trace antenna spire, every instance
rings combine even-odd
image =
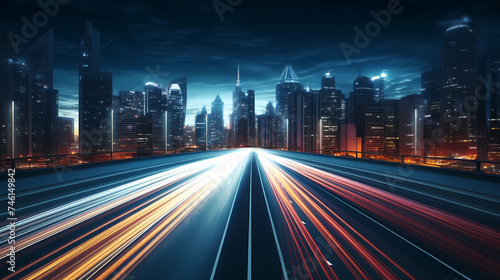
[[[240,86],[240,66],[238,61],[237,79],[237,85],[235,86]]]

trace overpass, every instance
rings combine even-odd
[[[78,279],[349,279],[358,278],[389,279],[490,279],[500,276],[500,186],[498,176],[417,166],[408,164],[283,151],[243,149],[235,150],[192,153],[106,162],[77,166],[15,173],[15,213],[2,212],[0,278],[5,279]],[[15,218],[15,274],[8,270],[9,237],[12,231],[7,225]],[[2,188],[2,203],[7,211],[9,199],[7,188]]]

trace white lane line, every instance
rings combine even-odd
[[[286,267],[284,263],[284,259],[281,251],[279,242],[278,240],[276,231],[274,225],[273,219],[270,210],[266,194],[264,189],[264,185],[262,181],[262,177],[259,166],[258,167],[258,171],[262,189],[264,196],[268,213],[270,220],[273,232],[274,237],[278,252],[280,260],[284,278],[285,280],[289,280],[288,275],[286,271]]]
[[[241,182],[244,176],[246,167],[243,171],[239,181],[237,190],[236,190],[235,194],[226,224],[224,232],[221,241],[218,251],[216,259],[212,270],[211,277],[210,279],[213,280],[216,272],[216,268],[217,268],[223,246],[227,232],[229,224],[237,197],[238,195],[241,184]]]
[[[499,213],[493,212],[462,203],[442,197],[433,195],[429,193],[422,192],[417,190],[398,185],[394,187],[415,193],[427,196],[436,199],[460,206],[471,209],[476,211],[485,213],[494,216],[499,216]],[[374,182],[385,185],[388,185],[387,182],[372,178],[352,173],[346,171],[342,171],[334,168],[325,167],[317,164],[307,163],[308,165],[316,167],[321,169],[325,169],[329,172],[336,173],[345,174],[366,180]],[[429,186],[423,183],[416,182],[412,180],[405,180],[420,185]],[[352,168],[356,171],[357,169]],[[367,171],[365,172],[372,173]],[[381,174],[376,174],[379,175]]]
[[[429,193],[420,191],[398,185],[394,187],[415,193],[423,195],[430,197],[453,204],[471,209],[477,211],[482,212],[494,216],[500,216],[500,213],[490,211],[465,204],[439,196],[433,195]],[[475,198],[487,200],[485,198],[469,194],[460,190],[452,189],[448,187],[437,185],[433,183],[416,180],[408,178],[404,178],[399,176],[387,175],[388,177],[417,184],[435,188],[451,192],[456,192],[463,195],[473,196]],[[304,159],[307,161],[307,165],[313,166],[322,170],[328,170],[328,172],[333,172],[350,175],[359,178],[386,185],[389,183],[383,181],[368,177],[340,170],[322,165],[311,163],[312,159]],[[373,172],[360,169],[352,167],[348,167],[335,164],[331,163],[325,163],[331,166],[346,168],[365,173],[377,175],[382,175],[379,173]],[[305,160],[298,157],[286,156],[295,160]],[[492,199],[491,199],[489,200],[493,202],[498,202]],[[277,156],[284,157],[281,155],[275,155]]]
[[[314,185],[318,188],[329,195],[347,206],[373,222],[401,239],[432,258],[451,270],[456,273],[463,277],[463,278],[471,280],[472,278],[468,277],[454,268],[425,250],[405,238],[392,230],[385,226],[381,223],[375,220],[359,210],[344,201],[316,184],[312,182],[310,183]]]
[[[500,203],[500,198],[498,198],[482,194],[475,193],[471,191],[466,190],[430,182],[392,174],[382,174],[385,176],[402,181],[406,181],[434,188],[457,193],[467,196],[471,196],[475,198],[489,201],[497,203]],[[302,160],[311,161],[315,162],[319,164],[327,164],[333,166],[350,169],[370,174],[381,175],[381,172],[370,171],[363,169],[332,163],[326,160],[319,160],[308,158],[304,158],[293,156],[285,155],[287,157],[298,160]],[[282,157],[284,156],[276,153],[274,155]],[[341,158],[333,158],[336,159],[343,159]],[[425,195],[427,193],[420,193]],[[387,184],[387,182],[384,183]]]
[[[251,154],[251,158],[250,165],[251,163],[250,176],[250,182],[249,191],[250,189],[249,198],[249,219],[248,240],[248,253],[247,274],[247,280],[251,280],[251,275],[252,275],[251,271],[252,267],[251,263],[252,257],[251,245],[252,243],[252,195],[252,187],[253,167],[254,153]]]

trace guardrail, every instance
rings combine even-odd
[[[53,155],[7,159],[0,159],[0,173],[6,172],[11,168],[16,168],[16,170],[30,170],[48,168],[57,168],[67,166],[72,166],[91,163],[101,162],[124,159],[154,156],[187,152],[193,152],[192,148],[185,150],[174,150],[166,152],[159,150],[144,150],[104,152],[85,153],[81,153],[58,155]]]
[[[437,157],[425,156],[409,155],[389,154],[373,152],[349,151],[321,150],[299,149],[284,149],[290,151],[303,152],[323,154],[335,156],[368,159],[393,162],[405,164],[419,165],[440,168],[445,168],[466,171],[500,175],[500,161],[477,160],[471,159]]]

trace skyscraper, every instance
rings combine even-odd
[[[88,73],[96,73],[100,72],[101,55],[100,32],[93,28],[92,27],[92,23],[86,19],[84,33],[81,40],[81,49],[80,66],[79,70],[81,75]]]
[[[303,91],[303,86],[300,82],[291,65],[287,65],[278,81],[276,88],[276,113],[282,120],[282,126],[277,133],[277,145],[281,148],[292,148],[297,146],[295,145],[289,146],[290,142],[295,142],[291,135],[296,134],[288,128],[293,126],[297,119],[296,112],[296,107],[293,109],[296,103],[299,92]]]
[[[247,106],[248,114],[247,112],[248,126],[248,145],[251,147],[255,147],[256,135],[256,125],[255,104],[255,91],[253,90],[247,90],[246,98]]]
[[[167,96],[159,85],[149,82],[144,87],[145,92],[145,96],[146,116],[148,120],[152,125],[152,149],[159,151],[165,151],[166,147],[167,135],[167,123],[168,119],[167,110],[168,105],[167,102]],[[168,143],[173,144],[173,139],[172,137]],[[179,91],[178,86],[176,92]],[[179,102],[175,102],[176,104]]]
[[[200,113],[196,115],[195,120],[196,132],[195,130],[196,140],[196,144],[198,151],[206,151],[207,147],[207,111],[205,106],[204,105]]]
[[[176,150],[180,149],[184,147],[184,121],[185,117],[184,100],[183,101],[184,95],[180,87],[178,84],[173,84],[169,90],[168,96],[167,119],[167,135],[168,137],[167,142],[168,147]]]
[[[341,127],[340,146],[340,150],[343,151],[356,152],[360,152],[362,151],[361,146],[361,141],[360,137],[357,137],[356,133],[356,129],[354,125],[355,124],[342,124]],[[356,154],[351,153],[350,152],[351,156],[355,156]]]
[[[384,107],[384,153],[389,154],[399,154],[399,120],[400,100],[386,99],[382,102]]]
[[[470,109],[476,106],[472,100],[475,96],[476,80],[476,38],[475,33],[467,24],[458,24],[447,29],[443,36],[442,47],[441,79],[440,84],[440,110],[443,117],[440,126],[443,131],[443,142],[440,146],[440,151],[441,155],[451,157],[461,157],[466,156],[474,159],[477,155],[477,145],[476,141],[477,129],[476,110]]]
[[[492,77],[488,81],[488,91],[487,96],[489,96],[489,100],[487,100],[487,120],[489,124],[489,142],[488,159],[493,160],[500,161],[500,60],[491,60],[488,64],[489,73],[488,77]]]
[[[74,152],[74,137],[75,139],[74,130],[74,119],[65,117],[58,117],[59,139],[58,146],[58,154],[62,155],[67,154]]]
[[[364,137],[364,116],[362,112],[364,111],[364,107],[370,104],[374,103],[374,88],[373,83],[370,78],[362,76],[355,79],[353,83],[353,91],[349,97],[352,104],[352,121],[355,125],[357,130],[357,137]]]
[[[342,116],[343,110],[342,106],[343,96],[340,90],[336,90],[335,77],[328,73],[322,78],[321,85],[321,90],[319,91],[320,121],[319,125],[320,149],[325,150],[340,150],[340,125],[344,117]]]
[[[399,122],[400,133],[399,137],[400,141],[400,154],[405,155],[409,155],[424,156],[424,114],[425,110],[424,103],[424,98],[420,95],[414,94],[416,95],[409,95],[402,98],[400,102]]]
[[[186,147],[190,147],[190,148],[196,145],[196,127],[194,126],[186,125],[184,129],[184,142],[186,146]]]
[[[274,149],[278,148],[277,145],[277,128],[281,127],[280,122],[281,118],[276,115],[272,102],[269,102],[266,107],[266,113],[258,116],[258,126],[257,139],[258,139],[257,143],[258,147],[265,148]]]
[[[173,84],[177,84],[181,91],[182,97],[182,112],[180,116],[181,120],[180,121],[183,125],[184,127],[185,123],[186,116],[187,110],[187,93],[188,89],[187,82],[187,77],[180,77],[182,78],[177,78],[169,82],[169,84],[167,88],[167,92],[170,92],[170,90]]]
[[[421,87],[422,91],[421,92],[422,96],[426,102],[427,106],[426,110],[426,114],[429,114],[431,119],[435,122],[439,122],[440,114],[440,106],[439,83],[439,71],[436,69],[431,69],[421,73]]]
[[[286,119],[288,119],[289,115],[290,100],[294,92],[304,89],[293,69],[291,65],[287,65],[284,70],[276,86],[276,114],[281,116]]]
[[[112,143],[111,134],[111,122],[112,88],[112,73],[106,72],[100,72],[100,33],[96,30],[92,28],[92,24],[86,20],[84,36],[82,36],[81,47],[79,89],[79,149],[81,153],[88,152],[101,152],[110,151]]]
[[[242,101],[245,99],[245,95],[241,88],[240,79],[240,68],[238,63],[237,76],[237,81],[235,89],[233,92],[233,103],[231,118],[232,140],[232,147],[240,147],[240,139],[243,132],[239,127],[240,120],[243,114],[246,110],[245,105]]]
[[[355,126],[357,131],[357,137],[362,137],[362,148],[365,153],[367,151],[381,153],[384,149],[384,128],[383,105],[374,102],[374,85],[370,78],[364,76],[360,76],[353,81],[353,91],[349,97],[350,107],[352,114],[352,122]]]
[[[362,135],[363,139],[363,151],[371,153],[384,153],[385,147],[385,129],[384,106],[379,103],[374,103],[369,105],[363,106],[363,133]]]
[[[292,141],[289,141],[289,148],[298,149],[309,152],[316,152],[320,147],[320,122],[319,91],[315,90],[306,90],[308,91],[301,90],[297,96],[296,110],[295,108],[297,118],[294,122],[290,123],[289,131],[293,133],[292,137]]]
[[[27,157],[31,155],[31,93],[31,76],[28,66],[13,59],[0,59],[0,99],[2,100],[0,110],[0,158],[10,158]]]
[[[152,150],[152,127],[151,121],[144,113],[144,100],[145,100],[143,92],[139,91],[120,91],[119,94],[117,104],[113,104],[115,109],[116,133],[117,144],[114,150],[119,151]]]
[[[31,93],[32,145],[32,156],[39,156],[57,153],[58,136],[58,91],[53,89],[54,51],[54,39],[53,30],[50,30],[35,41],[26,48],[26,59],[31,75]]]
[[[382,102],[385,98],[384,91],[385,93],[385,79],[387,76],[387,74],[383,73],[382,72],[380,76],[376,76],[371,79],[373,83],[374,87],[374,102],[377,103]]]
[[[439,79],[440,75],[438,69],[433,69],[422,72],[421,77],[421,94],[424,100],[425,107],[424,126],[425,152],[427,156],[436,156],[437,146],[441,143],[441,139],[434,139],[439,133],[439,124],[441,120],[440,106]]]
[[[255,145],[255,135],[256,131],[255,120],[255,91],[249,89],[246,93],[242,91],[240,81],[240,70],[238,64],[237,81],[236,87],[233,93],[233,110],[230,116],[232,133],[232,147],[247,147]]]
[[[224,103],[221,99],[219,95],[218,95],[212,103],[211,112],[208,119],[208,125],[209,129],[208,136],[208,141],[210,149],[220,149],[224,147],[224,114],[223,116]]]

